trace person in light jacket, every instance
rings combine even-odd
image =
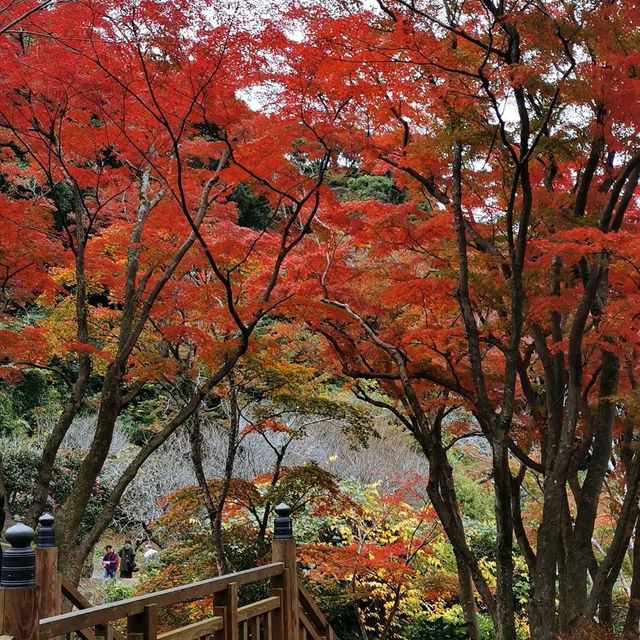
[[[156,562],[158,558],[158,551],[154,548],[147,542],[143,556],[143,562],[146,564],[152,564]]]

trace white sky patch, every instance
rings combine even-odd
[[[275,82],[264,82],[242,90],[238,91],[236,95],[241,100],[252,110],[261,112],[268,115],[276,112],[278,107],[278,99],[284,92],[284,87]]]

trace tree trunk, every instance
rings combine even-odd
[[[198,407],[202,396],[230,372],[240,356],[246,351],[248,341],[257,321],[247,326],[241,324],[241,341],[202,388],[198,397],[186,404],[175,419],[146,445],[127,468],[117,483],[94,527],[79,542],[78,533],[87,504],[110,448],[116,420],[127,400],[120,388],[130,355],[145,327],[155,302],[185,256],[199,237],[199,229],[211,204],[211,192],[229,158],[229,151],[223,151],[215,172],[204,185],[195,217],[187,216],[191,224],[191,231],[145,293],[144,302],[140,298],[138,274],[139,244],[148,214],[164,198],[162,191],[151,199],[147,198],[151,168],[147,168],[141,178],[140,188],[142,196],[138,204],[136,222],[129,239],[123,313],[121,318],[117,353],[103,379],[96,432],[90,448],[83,461],[78,478],[69,497],[57,514],[59,537],[60,569],[72,580],[78,579],[83,561],[103,531],[107,528],[120,498],[142,464]],[[79,354],[81,372],[74,388],[73,402],[68,403],[57,430],[46,448],[38,482],[38,501],[32,512],[36,518],[47,493],[54,461],[59,445],[83,399],[90,370],[89,354]],[[86,211],[82,194],[75,188],[76,240],[76,318],[79,343],[90,344],[87,323],[84,266],[84,251],[87,238],[83,224]]]
[[[562,507],[566,494],[565,487],[569,476],[574,449],[576,426],[579,418],[582,389],[582,339],[587,320],[600,283],[605,271],[603,262],[599,261],[593,266],[570,328],[566,359],[567,377],[559,366],[564,361],[560,353],[551,355],[544,339],[536,339],[536,347],[545,367],[546,400],[548,420],[544,451],[543,515],[538,530],[536,556],[536,571],[532,577],[533,595],[530,605],[530,624],[532,640],[554,640],[556,628],[556,571],[560,550],[560,536],[562,521]],[[562,335],[558,319],[552,315],[553,336],[555,340]]]
[[[511,506],[511,475],[508,462],[508,448],[505,434],[499,434],[494,439],[493,448],[493,457],[495,504],[497,531],[497,591],[496,595],[497,611],[497,626],[496,630],[498,640],[515,640],[516,636],[515,628],[513,582],[513,522]]]
[[[427,492],[446,534],[454,549],[458,571],[458,576],[460,591],[460,602],[469,634],[472,639],[478,639],[477,609],[473,592],[473,583],[477,589],[495,624],[496,621],[496,605],[495,600],[479,568],[476,558],[468,547],[453,478],[453,472],[447,458],[447,453],[439,440],[440,436],[440,427],[436,427],[426,434],[423,430],[417,430],[416,435],[423,450],[429,461],[429,481],[427,487]]]
[[[598,606],[598,623],[603,627],[610,629],[613,627],[613,613],[612,609],[613,603],[613,588],[616,582],[608,579],[602,590]]]
[[[630,598],[626,617],[624,625],[624,631],[628,633],[638,633],[640,624],[640,517],[637,517],[635,526],[633,550],[632,577]]]
[[[57,526],[59,533],[59,542],[60,566],[62,573],[67,573],[70,551],[78,543],[77,538],[86,507],[109,452],[116,420],[120,411],[121,399],[119,385],[121,378],[121,371],[115,371],[112,364],[108,370],[102,388],[102,393],[96,431],[92,444],[82,463],[79,474],[71,493],[57,514]]]
[[[558,618],[559,624],[561,627],[567,618],[566,605],[568,601],[567,594],[568,584],[566,564],[566,547],[563,543],[562,537],[559,533],[561,539],[559,543],[558,564]]]
[[[556,567],[560,553],[560,544],[561,508],[562,500],[560,486],[549,486],[552,482],[550,476],[545,479],[545,498],[543,509],[542,521],[538,529],[536,570],[532,578],[533,594],[529,609],[531,640],[555,640],[556,612],[555,602],[556,596]]]
[[[221,531],[216,525],[219,520],[217,508],[210,490],[205,473],[203,465],[202,438],[201,427],[198,413],[196,412],[192,417],[190,426],[188,430],[191,449],[191,458],[197,482],[205,505],[211,528],[213,549],[218,575],[225,575],[227,568],[227,563],[221,539]]]
[[[78,373],[69,397],[44,447],[38,471],[32,506],[26,520],[35,527],[40,516],[45,510],[56,457],[60,446],[74,419],[82,406],[91,374],[92,364],[88,353],[82,351],[78,352]],[[75,248],[75,313],[76,337],[79,343],[89,346],[90,342],[88,323],[87,298],[87,287],[85,271],[85,256],[87,237],[84,228],[84,219],[85,207],[80,193],[74,188],[75,200],[74,212],[75,222]]]
[[[619,360],[613,353],[604,351],[602,358],[602,370],[600,376],[599,403],[594,420],[594,437],[589,468],[577,499],[577,512],[571,541],[567,549],[567,578],[568,582],[566,610],[567,616],[563,631],[570,632],[580,620],[590,613],[586,611],[588,597],[587,586],[588,566],[591,555],[592,540],[601,491],[611,456],[612,442],[612,431],[615,407],[612,398],[618,388]],[[592,599],[597,602],[599,595]]]
[[[479,640],[480,637],[477,618],[477,608],[474,595],[474,587],[471,572],[469,568],[460,554],[454,551],[456,561],[459,589],[459,597],[464,616],[467,634],[471,640]]]
[[[219,574],[224,575],[229,569],[224,550],[222,531],[224,509],[233,477],[236,456],[239,444],[240,414],[238,403],[236,386],[231,375],[229,375],[229,400],[230,404],[227,454],[223,479],[215,506],[216,516],[211,524],[214,553]]]
[[[388,640],[389,636],[391,632],[393,623],[397,615],[402,599],[402,586],[397,586],[395,590],[393,602],[392,606],[387,616],[384,626],[378,640]]]
[[[34,501],[26,520],[31,526],[35,526],[39,517],[45,510],[55,461],[61,444],[73,421],[82,406],[89,378],[88,356],[82,353],[79,357],[80,363],[80,373],[73,387],[72,393],[45,444],[40,461],[34,494]]]

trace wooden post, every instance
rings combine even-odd
[[[275,508],[276,516],[274,522],[274,532],[272,544],[272,562],[283,562],[286,567],[281,580],[274,580],[274,586],[282,589],[283,640],[299,640],[299,606],[296,545],[293,533],[290,507],[285,504],[280,504]]]
[[[61,577],[58,571],[58,549],[55,542],[54,519],[51,514],[45,513],[39,519],[39,526],[36,533],[36,581],[39,587],[40,592],[39,619],[56,616],[61,613]]]
[[[39,591],[36,581],[36,559],[35,552],[31,545],[35,536],[34,530],[20,522],[6,531],[5,537],[11,547],[3,552],[0,585],[0,634],[10,635],[16,640],[38,640],[38,622]]]
[[[145,605],[143,619],[143,628],[144,640],[157,640],[158,630],[158,610],[156,604]]]
[[[98,640],[113,640],[114,636],[113,631],[113,627],[109,624],[101,624],[95,626],[95,635]]]
[[[271,590],[271,595],[280,597],[281,606],[272,612],[271,623],[271,637],[267,640],[283,640],[284,636],[284,624],[285,614],[284,616],[285,607],[284,588],[273,586]],[[273,581],[273,584],[284,584],[280,577],[279,577]]]
[[[222,616],[224,626],[220,635],[223,640],[239,640],[238,607],[238,596],[237,583],[233,582],[228,584],[228,588],[216,595],[216,606],[213,614]]]
[[[156,640],[157,636],[157,606],[154,604],[145,606],[142,613],[129,615],[127,618],[127,640]]]

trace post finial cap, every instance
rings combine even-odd
[[[291,516],[292,510],[288,505],[281,503],[274,508],[276,515],[274,519],[274,539],[293,539],[293,532]]]
[[[292,509],[285,503],[279,503],[274,509],[276,514],[281,517],[291,517]]]
[[[36,533],[36,543],[39,548],[55,547],[56,545],[55,539],[54,518],[50,513],[44,513],[39,519],[39,526]]]
[[[36,553],[31,544],[35,536],[34,529],[22,523],[18,523],[5,531],[5,537],[11,546],[2,553],[2,568],[0,576],[0,586],[7,588],[31,588],[36,586]]]
[[[8,543],[15,548],[25,548],[30,546],[35,537],[35,533],[32,528],[20,522],[19,522],[6,530],[5,537]]]
[[[54,524],[54,517],[51,513],[45,512],[40,516],[39,521],[38,519],[40,525],[44,527],[52,527]]]

